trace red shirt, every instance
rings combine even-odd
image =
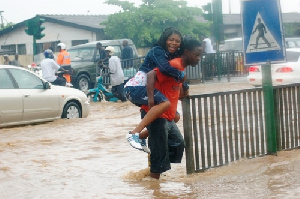
[[[174,119],[176,114],[177,106],[180,93],[181,83],[177,82],[174,78],[166,75],[160,72],[159,68],[155,68],[154,70],[156,71],[157,75],[157,80],[155,86],[155,88],[159,90],[160,92],[166,96],[171,104],[169,109],[160,116],[160,118],[164,118],[170,121]],[[184,68],[181,63],[181,58],[176,58],[169,61],[171,66],[176,68],[181,71],[184,71]],[[148,106],[144,105],[141,108],[148,112]]]

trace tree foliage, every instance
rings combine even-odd
[[[118,13],[109,15],[108,19],[101,24],[106,26],[105,30],[105,34],[113,39],[124,38],[129,38],[139,47],[149,47],[155,42],[156,42],[163,30],[168,27],[175,27],[179,29],[183,35],[189,35],[197,37],[201,34],[209,32],[209,24],[201,23],[196,21],[195,17],[201,16],[202,12],[201,8],[187,7],[187,2],[184,0],[143,0],[143,3],[139,7],[135,7],[134,4],[127,1],[115,0],[108,0],[104,3],[111,5],[116,5],[121,7],[123,10]]]
[[[285,36],[287,37],[300,36],[300,25],[296,23],[285,23],[283,24]]]
[[[8,23],[5,25],[3,25],[3,29],[1,24],[0,28],[0,31],[10,27],[14,25],[14,23],[10,22]]]

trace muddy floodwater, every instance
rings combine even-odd
[[[191,175],[186,174],[185,156],[181,164],[172,164],[172,169],[164,173],[158,181],[148,177],[149,173],[147,158],[147,154],[130,147],[125,138],[125,134],[130,130],[140,121],[139,108],[128,102],[124,103],[98,102],[91,104],[91,112],[88,118],[67,120],[60,119],[55,121],[41,124],[0,129],[0,199],[26,199],[45,198],[49,199],[114,198],[192,198],[300,198],[300,150],[283,151],[274,156],[268,156],[251,159],[243,159],[225,166],[211,169],[204,172]],[[193,94],[252,87],[246,84],[236,83],[223,84],[216,83],[210,85],[206,84],[192,85],[190,90]],[[177,124],[182,131],[182,120]],[[182,113],[181,107],[179,103],[178,111]]]

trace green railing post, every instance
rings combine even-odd
[[[217,67],[218,81],[221,81],[221,59],[220,61],[221,57],[220,52],[218,48],[217,53]]]
[[[271,64],[265,64],[267,65],[262,65],[262,83],[264,99],[265,122],[265,123],[267,142],[267,153],[270,154],[277,154],[276,133],[275,116],[274,105],[273,88],[272,84],[271,69]]]
[[[193,148],[192,126],[191,112],[190,107],[190,99],[188,98],[184,98],[183,100],[182,98],[182,102],[183,122],[184,136],[185,144],[186,164],[186,168],[187,174],[190,174],[195,173],[194,153]]]

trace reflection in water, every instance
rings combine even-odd
[[[160,181],[149,178],[148,158],[146,153],[131,148],[125,138],[125,134],[136,125],[140,120],[138,108],[128,102],[120,103],[99,102],[91,104],[91,114],[86,119],[60,120],[42,124],[0,129],[0,198],[7,198],[150,198],[232,198],[236,196],[242,198],[300,198],[299,178],[300,164],[300,150],[279,152],[277,156],[269,156],[251,159],[246,159],[200,173],[186,176],[185,165],[185,158],[181,164],[172,164],[172,169],[162,175]],[[182,130],[182,120],[177,124]],[[181,107],[177,108],[181,114]]]

